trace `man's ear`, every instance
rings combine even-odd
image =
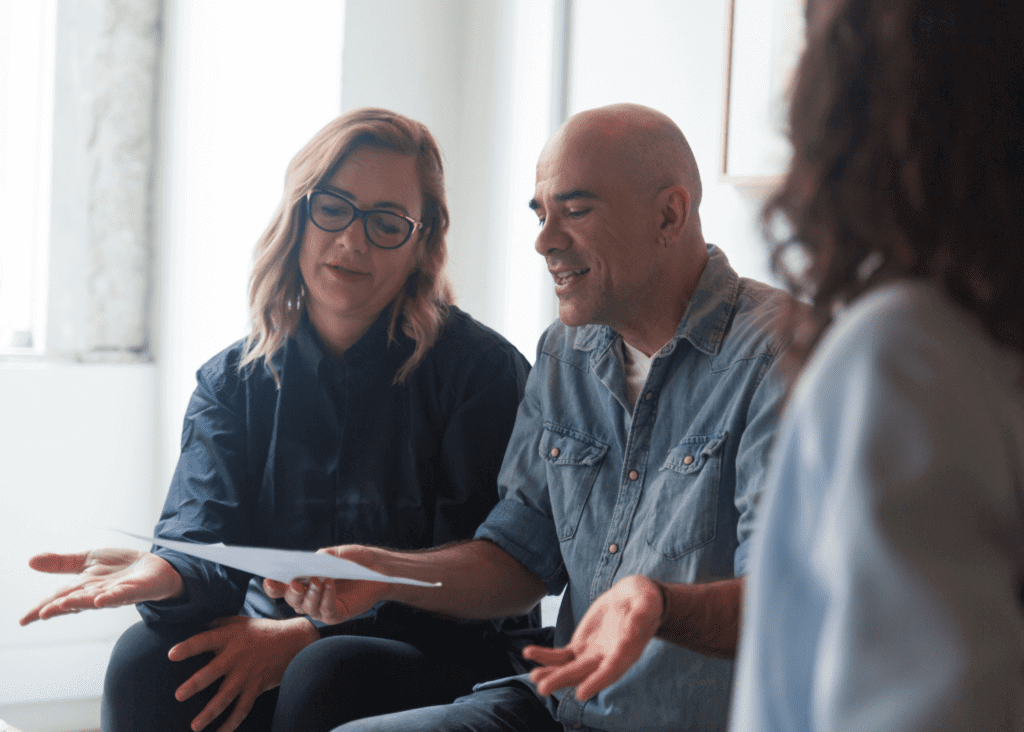
[[[689,192],[681,185],[667,187],[658,193],[659,230],[659,238],[668,241],[675,240],[683,232],[689,219],[691,198]]]

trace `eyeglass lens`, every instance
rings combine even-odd
[[[331,232],[341,231],[351,224],[358,214],[362,214],[364,231],[371,242],[380,248],[395,248],[401,246],[411,235],[414,224],[402,216],[391,212],[376,210],[368,212],[359,211],[347,200],[326,192],[316,191],[310,196],[310,215],[314,223],[321,229]]]

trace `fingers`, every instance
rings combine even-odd
[[[216,630],[212,630],[199,633],[173,646],[168,653],[168,659],[174,662],[181,661],[204,652],[218,650],[224,645],[220,640],[220,635]],[[207,683],[187,695],[206,687]]]
[[[225,663],[220,656],[217,656],[207,664],[197,671],[175,690],[175,698],[179,701],[185,701],[204,689],[227,673],[229,669],[229,664]],[[178,644],[168,653],[170,660],[175,661],[182,660],[196,654],[182,655],[177,658],[172,658],[170,653],[183,644]],[[223,708],[207,720],[207,724],[223,710]]]
[[[233,732],[242,722],[251,710],[255,702],[256,695],[248,691],[246,691],[236,699],[235,706],[232,713],[226,721],[218,728],[217,732]]]
[[[322,579],[311,579],[307,584],[295,579],[288,585],[284,596],[289,605],[298,612],[316,618],[319,612],[323,585]]]
[[[196,732],[203,729],[219,716],[231,705],[232,701],[236,701],[235,709],[219,730],[226,732],[236,729],[251,709],[256,697],[247,692],[240,695],[241,681],[235,681],[234,676],[228,676],[224,680],[219,690],[205,707],[192,721],[191,728]]]
[[[265,591],[271,598],[276,599],[284,597],[289,586],[288,584],[269,579],[264,579],[263,583],[263,587]]]
[[[341,622],[349,618],[350,614],[344,604],[339,602],[338,597],[337,582],[320,578],[312,578],[307,581],[294,580],[286,586],[283,596],[288,604],[296,611],[313,619],[331,623]]]
[[[34,570],[47,573],[55,573],[76,574],[81,572],[85,567],[89,552],[84,552],[64,554],[51,553],[47,552],[36,555],[29,559],[29,566]]]
[[[562,666],[549,666],[531,670],[530,679],[536,684],[537,692],[542,695],[548,695],[560,689],[579,685],[585,679],[598,668],[600,661],[596,656],[589,658],[578,658]]]
[[[23,626],[36,620],[45,620],[62,615],[77,613],[83,610],[95,609],[95,592],[87,590],[76,590],[72,588],[65,588],[48,598],[34,608],[18,622]]]
[[[617,680],[629,667],[619,667],[606,661],[576,684],[576,697],[581,702],[585,701]]]
[[[558,648],[552,648],[541,646],[529,646],[523,650],[523,656],[527,659],[539,663],[544,666],[561,665],[571,661],[575,658],[575,654],[568,647]]]
[[[337,602],[336,583],[333,581],[325,581],[321,597],[319,617],[322,621],[330,623],[339,622],[344,619],[337,611]]]
[[[119,607],[141,601],[145,601],[146,597],[138,597],[135,588],[130,588],[122,586],[114,586],[102,590],[94,596],[93,603],[94,608],[101,609]]]

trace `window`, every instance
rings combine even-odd
[[[42,353],[44,347],[47,249],[49,235],[51,158],[53,107],[55,0],[32,2],[0,0],[0,161],[0,220],[3,228],[0,232],[0,355]]]

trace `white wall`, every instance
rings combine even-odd
[[[423,122],[436,137],[444,155],[451,222],[449,237],[449,267],[459,306],[481,321],[506,335],[532,362],[539,332],[555,317],[554,297],[542,259],[532,251],[533,216],[525,204],[531,196],[536,155],[550,131],[552,58],[556,1],[542,0],[348,0],[341,100],[344,111],[363,106],[384,106]],[[386,49],[379,44],[382,36],[389,39]]]
[[[158,248],[161,254],[157,281],[160,319],[156,331],[156,357],[160,365],[160,407],[162,436],[160,501],[179,452],[182,417],[195,383],[195,371],[208,359],[248,333],[248,281],[254,244],[267,225],[282,193],[285,168],[292,157],[322,126],[339,114],[344,4],[335,0],[295,0],[287,4],[272,0],[234,0],[213,3],[200,0],[169,0],[166,5],[165,76],[162,104],[164,136],[160,182],[162,190]]]
[[[703,183],[703,201],[700,212],[706,240],[721,246],[740,275],[768,281],[767,258],[755,221],[764,191],[743,189],[719,182],[725,61],[727,0],[578,0],[573,4],[572,57],[570,89],[570,113],[614,102],[634,102],[651,106],[669,115],[683,130],[696,156]]]
[[[97,701],[111,642],[139,616],[133,608],[79,614],[19,628],[16,623],[23,611],[64,584],[63,579],[29,572],[26,559],[34,553],[133,543],[101,529],[109,525],[146,534],[156,522],[179,447],[182,418],[198,366],[246,332],[248,316],[246,289],[252,249],[280,197],[286,163],[317,130],[340,112],[340,67],[344,4],[336,0],[252,1],[167,0],[164,27],[165,52],[157,236],[154,365],[122,366],[14,362],[0,365],[0,535],[6,547],[0,554],[0,575],[17,586],[17,597],[0,609],[0,717],[29,732],[97,726]],[[57,699],[61,704],[33,704]]]
[[[124,543],[106,527],[146,527],[155,521],[153,496],[155,436],[156,368],[152,365],[21,364],[0,364],[0,444],[3,453],[0,462],[0,575],[6,582],[5,602],[0,605],[0,718],[16,719],[5,712],[6,705],[43,700],[95,697],[101,690],[103,668],[113,640],[138,617],[133,608],[65,617],[20,628],[16,622],[33,605],[66,583],[64,578],[28,571],[27,558],[42,551],[80,551],[91,547]]]

